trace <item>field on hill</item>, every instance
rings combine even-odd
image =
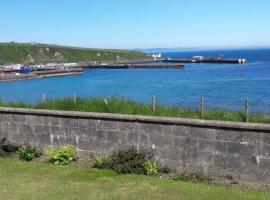
[[[148,57],[143,53],[138,51],[124,50],[102,49],[79,48],[73,47],[39,44],[33,44],[11,43],[0,43],[0,64],[15,63],[29,63],[37,64],[41,63],[58,62],[78,62],[101,61],[110,61],[125,60],[144,59]]]

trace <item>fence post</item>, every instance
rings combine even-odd
[[[204,98],[203,95],[200,99],[200,110],[201,118],[205,117],[204,116]]]
[[[76,93],[74,93],[73,98],[73,99],[76,104],[77,97]]]
[[[245,118],[246,122],[249,122],[249,100],[250,99],[246,98],[245,103]]]
[[[104,98],[105,109],[107,113],[108,110],[108,102],[106,98]]]
[[[44,101],[46,101],[46,94],[44,92],[42,99]]]
[[[154,94],[152,97],[152,111],[155,112],[156,110],[156,97]]]

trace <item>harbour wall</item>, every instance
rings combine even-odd
[[[232,122],[198,120],[141,116],[135,116],[116,114],[88,113],[63,111],[36,110],[26,109],[0,108],[0,138],[6,137],[11,142],[21,144],[28,143],[35,146],[41,147],[45,147],[49,145],[57,146],[67,144],[72,144],[78,149],[80,158],[87,158],[97,155],[107,155],[116,150],[130,146],[134,146],[139,149],[147,149],[153,151],[157,160],[162,164],[183,172],[192,173],[203,170],[206,175],[218,178],[225,178],[247,183],[266,184],[270,184],[270,125]]]

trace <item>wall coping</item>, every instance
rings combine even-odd
[[[239,129],[243,130],[260,132],[265,131],[270,133],[270,124],[256,123],[236,122],[226,121],[206,120],[185,118],[163,117],[150,116],[136,115],[116,114],[106,113],[84,112],[72,111],[48,110],[42,109],[34,109],[12,108],[0,107],[0,113],[14,114],[27,115],[36,115],[45,116],[75,118],[84,118],[99,119],[119,121],[137,122],[152,123],[159,124],[176,125],[180,125],[202,127],[209,127],[223,129]]]

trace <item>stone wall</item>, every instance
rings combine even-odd
[[[207,174],[218,178],[231,177],[239,181],[255,183],[270,184],[270,125],[245,123],[214,121],[154,117],[122,115],[116,114],[87,113],[58,111],[0,108],[0,138],[6,137],[9,141],[22,144],[29,143],[35,146],[44,147],[50,145],[59,146],[57,145],[71,144],[77,147],[82,158],[88,158],[94,155],[108,155],[114,150],[132,145],[138,148],[150,149],[154,151],[156,157],[160,163],[181,171],[188,172],[195,172],[202,169]]]

